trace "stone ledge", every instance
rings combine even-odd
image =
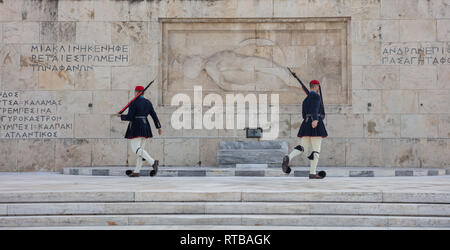
[[[233,167],[160,167],[158,171],[158,177],[170,177],[181,176],[185,177],[192,176],[214,176],[216,177],[227,176],[278,177],[307,177],[309,173],[309,167],[292,167],[292,173],[288,175],[282,172],[281,168],[271,167],[263,169],[237,169]],[[437,176],[450,175],[450,171],[447,169],[432,168],[428,169],[412,168],[386,168],[354,167],[318,167],[317,171],[323,170],[327,172],[327,177],[381,177],[416,176]],[[134,167],[116,166],[100,166],[98,167],[77,167],[63,168],[61,173],[65,175],[107,176],[126,176],[125,170],[134,170]],[[148,176],[152,167],[143,167],[141,171],[141,176]]]

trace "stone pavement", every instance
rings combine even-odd
[[[224,192],[231,191],[275,191],[279,192],[288,191],[311,191],[315,192],[328,191],[393,192],[407,192],[418,193],[422,192],[445,193],[450,193],[450,176],[397,177],[355,178],[348,177],[332,178],[327,178],[320,180],[310,180],[306,178],[272,177],[259,178],[253,177],[147,177],[133,178],[118,176],[87,176],[63,175],[56,173],[34,173],[0,173],[0,192],[21,192],[30,191],[37,192],[45,191],[49,192],[58,191],[170,191]]]
[[[272,177],[257,178],[253,177],[146,177],[132,178],[120,176],[87,176],[63,175],[56,173],[0,173],[0,193],[9,192],[27,192],[83,191],[160,191],[192,191],[196,192],[263,191],[271,192],[306,191],[316,192],[325,191],[380,192],[398,192],[419,193],[423,192],[442,193],[450,193],[450,176],[377,177],[377,178],[368,177],[350,178],[352,177],[327,178],[320,180],[310,180],[306,178]]]

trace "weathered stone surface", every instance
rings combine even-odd
[[[377,19],[380,17],[381,7],[381,2],[383,1],[374,0],[376,1],[351,1],[351,14],[352,18],[359,19]]]
[[[38,88],[38,82],[39,80],[38,73],[34,71],[31,67],[2,67],[2,90],[34,90]]]
[[[438,90],[434,91],[423,91],[419,92],[419,109],[420,113],[435,114],[449,113],[450,111],[449,109],[450,105],[450,95],[448,90]]]
[[[418,92],[411,90],[384,90],[382,93],[382,101],[383,99],[382,108],[382,112],[387,114],[391,113],[392,114],[407,114],[418,113],[419,108],[418,99]]]
[[[160,55],[159,54],[158,50],[158,46],[155,44],[144,43],[146,44],[134,44],[130,45],[130,58],[129,65],[132,66],[143,67],[141,66],[150,67],[153,71],[155,66],[159,66]],[[152,75],[156,76],[155,71]]]
[[[40,22],[40,43],[71,43],[75,42],[76,28],[76,22]]]
[[[352,109],[353,113],[381,113],[381,103],[382,92],[378,90],[356,90],[352,91],[352,104],[353,102]]]
[[[421,167],[444,167],[448,168],[450,160],[450,154],[444,153],[443,149],[448,149],[448,139],[420,139],[418,146],[418,155]],[[433,157],[429,157],[430,153],[434,155]],[[435,153],[437,152],[443,152],[441,153]]]
[[[33,0],[31,1],[23,1],[21,9],[22,13],[22,21],[56,21],[58,16],[58,6],[59,2],[50,0]]]
[[[329,137],[363,137],[364,135],[363,120],[363,116],[358,114],[353,115],[353,114],[344,115],[336,114],[327,114],[325,120],[326,118],[326,127]]]
[[[124,90],[120,91],[97,91],[93,92],[93,113],[104,114],[117,114],[128,102],[128,91]]]
[[[346,147],[346,162],[348,166],[382,166],[384,162],[383,158],[382,149],[382,140],[378,139],[352,139],[347,142]]]
[[[88,71],[82,71],[76,72],[74,77],[75,85],[75,89],[80,90],[100,90],[111,89],[111,67],[105,67],[95,66],[94,70]]]
[[[18,171],[17,165],[18,149],[18,141],[14,140],[0,140],[0,154],[2,161],[0,161],[0,171],[3,171],[14,172]]]
[[[6,21],[10,22],[11,21],[21,21],[22,19],[22,9],[23,2],[14,0],[5,0],[0,3],[0,21]]]
[[[351,85],[353,90],[357,90],[364,89],[363,84],[363,72],[364,67],[362,66],[352,66],[352,85]]]
[[[412,66],[410,67],[400,67],[400,89],[436,89],[437,69],[433,66]]]
[[[395,20],[363,20],[361,21],[352,21],[352,34],[354,42],[375,42],[379,41],[388,42],[395,42],[399,40],[399,21]]]
[[[423,18],[427,18],[431,17],[429,13],[431,13],[432,7],[431,8],[432,3],[430,1],[422,0],[414,0],[410,1],[406,0],[394,0],[390,1],[381,1],[381,17],[388,19],[406,19]]]
[[[39,43],[39,22],[9,22],[4,24],[3,25],[3,42],[6,43],[20,44],[23,43]]]
[[[380,64],[381,60],[381,44],[378,42],[373,42],[369,43],[356,43],[352,44],[352,61],[353,65],[376,65]]]
[[[443,66],[438,66],[437,86],[437,88],[442,89],[450,89],[450,84],[448,84],[450,81],[450,66],[446,65],[441,65]]]
[[[93,96],[92,98],[92,92],[88,91],[56,91],[55,96],[57,100],[61,100],[62,105],[58,107],[58,114],[89,114],[92,112],[92,108],[88,105],[92,103]]]
[[[366,114],[368,115],[364,115],[364,132],[366,137],[383,138],[396,138],[400,137],[401,126],[401,118],[397,115],[382,114],[378,115]]]
[[[200,157],[201,165],[204,166],[214,166],[218,165],[217,160],[217,152],[219,148],[219,144],[221,140],[222,139],[208,139],[204,138],[206,139],[200,139]]]
[[[418,147],[419,139],[386,139],[382,141],[382,153],[384,161],[386,167],[419,167],[418,151]]]
[[[110,115],[90,114],[75,114],[74,125],[74,138],[108,138],[110,135]]]
[[[69,71],[40,71],[38,72],[39,80],[39,88],[41,89],[50,90],[73,89],[75,84],[74,81],[74,73]]]
[[[413,114],[409,115],[401,115],[401,137],[408,137],[412,138],[425,137],[432,138],[438,136],[438,115],[418,115]]]
[[[364,89],[396,89],[399,85],[399,68],[395,66],[364,66],[363,79],[363,83]]]
[[[149,43],[148,27],[148,23],[144,22],[112,22],[112,42],[115,44],[120,44],[141,43]]]
[[[189,165],[198,165],[200,160],[199,145],[199,139],[166,139],[164,142],[164,159],[165,165],[172,165],[176,166]]]
[[[92,143],[85,139],[63,139],[56,141],[55,152],[55,171],[59,171],[63,168],[67,167],[80,166],[91,166],[92,161],[91,156],[92,158]]]
[[[92,164],[100,166],[105,165],[125,165],[127,157],[127,141],[120,139],[94,139],[92,147],[93,147],[92,154]]]
[[[94,5],[94,1],[86,0],[75,1],[58,1],[58,21],[93,21],[95,16]]]
[[[55,141],[48,139],[33,139],[31,140],[19,140],[18,145],[18,156],[17,160],[18,170],[22,172],[29,171],[55,171]]]
[[[112,32],[111,23],[105,22],[77,22],[76,27],[76,43],[83,43],[87,44],[91,43],[110,44],[111,42],[111,36]]]
[[[0,62],[2,63],[2,67],[9,66],[17,67],[21,66],[20,62],[21,58],[22,45],[8,44],[0,44]]]
[[[149,68],[145,67],[112,67],[112,78],[111,85],[112,89],[134,90],[134,87],[138,85],[147,85],[150,81]]]
[[[319,161],[319,166],[345,166],[345,150],[346,140],[339,138],[326,138],[322,140],[320,156]],[[306,158],[307,155],[309,155],[309,152],[303,154],[300,157]],[[311,146],[309,151],[312,151]]]
[[[450,138],[450,115],[440,115],[439,118],[438,131],[439,129],[439,137],[444,138]]]
[[[94,21],[129,21],[129,1],[124,1],[104,0],[99,1],[94,1]]]
[[[240,17],[271,17],[273,14],[273,0],[249,0],[247,1],[237,1],[237,15]]]
[[[400,20],[400,40],[405,42],[426,41],[435,41],[436,37],[436,21],[432,20]]]

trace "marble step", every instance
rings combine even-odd
[[[246,176],[263,177],[307,177],[309,173],[309,167],[292,167],[292,172],[288,175],[282,172],[280,165],[275,165],[264,163],[269,166],[266,168],[254,168],[255,164],[248,164],[248,169],[242,166],[238,168],[234,164],[232,168],[230,165],[223,165],[220,167],[168,167],[160,166],[157,177],[186,177],[190,176],[197,177],[199,176],[212,177]],[[450,175],[450,169],[428,168],[383,168],[379,167],[375,168],[365,167],[326,167],[318,166],[317,171],[323,170],[327,172],[327,178],[332,177],[387,177],[410,176],[435,176]],[[63,168],[61,174],[72,175],[105,176],[126,176],[125,172],[128,170],[134,170],[134,166],[100,166],[96,167],[73,167]],[[146,166],[141,169],[141,177],[147,177],[153,168]]]
[[[157,225],[206,225],[255,226],[292,226],[337,227],[415,227],[450,228],[450,217],[422,217],[400,216],[370,216],[318,215],[210,215],[198,215],[184,214],[182,215],[87,215],[65,216],[0,216],[0,227],[31,227],[86,226],[134,226]]]
[[[130,202],[100,203],[97,202],[93,203],[52,203],[12,204],[0,204],[4,209],[0,210],[0,216],[21,216],[28,215],[32,216],[41,215],[83,215],[150,214],[264,214],[309,215],[367,215],[390,216],[445,216],[450,217],[450,204],[409,204],[387,203],[335,203],[293,202]]]
[[[189,230],[449,230],[450,228],[414,227],[368,227],[350,226],[346,227],[340,226],[272,226],[247,226],[201,225],[143,225],[141,226],[52,226],[22,227],[0,227],[0,231],[3,230],[184,230],[182,231]]]
[[[6,211],[8,204],[19,203],[65,203],[70,202],[74,203],[89,202],[99,203],[108,202],[313,202],[366,203],[387,203],[450,204],[450,193],[446,192],[384,192],[378,191],[374,192],[344,191],[281,191],[279,192],[270,190],[266,191],[222,191],[210,192],[206,191],[202,192],[194,191],[108,191],[93,190],[89,191],[68,191],[38,192],[29,191],[13,192],[0,192],[0,211]]]

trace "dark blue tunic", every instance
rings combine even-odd
[[[126,121],[130,121],[124,138],[132,139],[138,137],[152,138],[152,132],[147,117],[149,115],[151,116],[154,122],[156,128],[161,128],[161,125],[151,102],[142,96],[140,96],[134,101],[130,104],[128,114],[124,115],[121,115],[121,120]]]
[[[311,137],[327,137],[328,135],[324,125],[323,120],[325,114],[320,114],[321,99],[320,95],[313,91],[310,92],[303,102],[302,105],[302,116],[304,120],[301,125],[298,133],[298,137],[310,136]],[[312,128],[312,120],[318,120],[318,124],[316,128]]]

